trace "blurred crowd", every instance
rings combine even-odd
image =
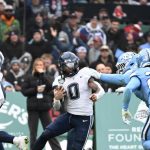
[[[72,1],[66,0],[0,0],[0,49],[3,53],[5,57],[5,62],[2,69],[4,75],[3,84],[6,91],[21,91],[24,80],[27,75],[32,73],[32,66],[35,59],[42,58],[45,64],[46,72],[49,76],[54,78],[60,74],[57,68],[57,61],[59,57],[63,52],[68,51],[74,52],[80,59],[80,68],[87,66],[93,68],[102,73],[115,73],[117,69],[115,65],[119,56],[123,53],[129,51],[137,52],[143,48],[150,48],[150,31],[143,32],[142,28],[143,24],[140,20],[135,23],[129,23],[124,26],[121,24],[123,17],[128,17],[120,4],[124,3],[140,5],[149,5],[149,0],[117,0],[113,1],[103,0],[74,0]],[[114,10],[113,15],[105,8],[100,8],[98,13],[92,15],[94,16],[85,20],[84,15],[84,10],[79,7],[73,11],[69,10],[69,3],[110,3],[112,2],[118,4]],[[103,83],[102,84],[106,92],[114,92],[116,87]]]

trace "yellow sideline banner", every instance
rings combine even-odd
[[[143,150],[141,143],[141,132],[147,117],[147,112],[148,108],[146,107],[144,103],[139,100],[133,95],[132,96],[132,100],[131,98],[129,109],[132,115],[132,121],[130,125],[123,123],[121,115],[122,101],[122,95],[112,94],[105,94],[103,98],[95,104],[95,117],[96,137],[96,150]]]

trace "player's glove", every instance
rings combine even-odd
[[[92,77],[97,78],[95,79],[100,79],[102,73],[100,73],[95,70],[91,68],[89,68],[86,73],[86,74],[91,76]]]
[[[115,91],[118,95],[122,93],[123,93],[123,92],[125,88],[126,87],[120,87],[115,90]]]
[[[122,109],[122,119],[124,123],[130,125],[131,121],[130,121],[132,117],[131,113],[127,110]]]

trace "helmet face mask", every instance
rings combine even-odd
[[[148,48],[144,48],[146,49],[142,49],[139,53],[139,66],[142,67],[150,67],[150,49]]]
[[[129,63],[127,62],[130,62],[132,58],[137,54],[133,52],[127,52],[125,53],[124,53],[120,56],[116,65],[117,69],[118,69],[117,73],[121,74],[125,73],[127,64]]]
[[[58,65],[61,76],[62,75],[65,77],[69,77],[74,75],[78,72],[79,68],[78,70],[79,66],[79,59],[74,53],[68,52],[64,52],[66,53],[63,53],[61,57],[59,59],[59,63]]]
[[[117,69],[117,73],[122,74],[125,67],[125,63],[117,63],[116,66],[118,70]]]

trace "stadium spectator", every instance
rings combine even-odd
[[[102,43],[105,44],[106,44],[106,36],[104,32],[101,28],[98,22],[98,20],[97,16],[93,16],[90,21],[91,22],[89,22],[84,26],[80,27],[78,31],[80,33],[80,37],[86,44],[90,38],[96,36],[100,36],[102,40]]]
[[[79,31],[78,33],[77,30],[79,28],[78,23],[78,19],[75,13],[72,13],[69,17],[67,22],[62,28],[63,31],[67,33],[69,40],[72,46],[73,45],[75,47],[81,46],[85,46],[86,44],[80,37]]]
[[[104,64],[102,63],[100,63],[96,65],[96,70],[101,73],[106,73],[106,68]]]
[[[0,18],[2,14],[3,16],[4,12],[4,11],[6,4],[4,0],[0,0]]]
[[[146,35],[146,42],[143,44],[139,46],[139,50],[146,48],[150,48],[150,32],[147,32]]]
[[[20,31],[20,24],[18,20],[16,18],[15,20],[14,14],[14,10],[13,6],[10,5],[6,5],[4,9],[4,13],[5,14],[1,15],[0,22],[0,41],[4,41],[6,39],[7,35],[8,32],[13,30],[17,30]]]
[[[44,54],[40,57],[43,59],[45,66],[46,74],[50,76],[50,77],[54,79],[54,78],[58,76],[59,72],[58,74],[58,70],[56,64],[54,63],[52,55],[50,54],[44,53],[46,54]]]
[[[108,16],[109,15],[109,11],[105,8],[101,8],[99,11],[98,15],[99,19],[100,19],[105,16]]]
[[[81,46],[77,48],[76,49],[76,55],[79,57],[80,61],[85,62],[85,64],[87,64],[88,66],[89,62],[88,64],[87,50],[85,47]]]
[[[43,5],[41,0],[31,0],[31,4],[29,6],[31,12],[30,15],[32,16],[33,15],[44,11],[44,5]]]
[[[113,67],[111,63],[107,63],[106,65],[105,63],[105,71],[106,69],[105,73],[110,74],[114,73],[113,72],[113,69],[112,71]]]
[[[53,36],[52,42],[53,46],[53,50],[52,54],[56,60],[57,59],[58,59],[60,54],[63,52],[70,51],[74,51],[76,47],[81,46],[86,46],[86,45],[80,38],[78,34],[79,33],[75,31],[77,30],[72,29],[68,26],[69,24],[65,27],[61,27],[61,24],[57,22],[50,28],[51,34],[52,38]],[[76,16],[73,14],[71,14],[71,18],[76,20]],[[70,38],[71,36],[72,40]]]
[[[91,48],[89,50],[88,56],[89,64],[90,64],[98,59],[99,55],[100,55],[100,51],[99,51],[101,47],[103,44],[102,40],[100,36],[96,36],[92,38],[91,38],[88,43],[88,44]],[[90,45],[91,43],[91,47]]]
[[[37,58],[42,56],[42,54],[47,53],[51,53],[51,49],[52,51],[50,43],[46,41],[42,38],[43,35],[40,30],[35,30],[33,34],[33,38],[32,39],[27,45],[27,52],[29,52],[31,54],[33,61]]]
[[[51,93],[52,89],[52,84],[53,80],[46,75],[45,72],[45,67],[43,59],[39,58],[38,58],[33,62],[32,74],[26,77],[25,80],[25,81],[22,86],[22,91],[23,95],[27,97],[27,103],[28,119],[28,123],[30,134],[30,150],[32,150],[34,142],[35,142],[37,134],[38,128],[38,121],[40,120],[44,130],[51,121],[51,117],[50,119],[49,111],[52,105],[52,97]],[[55,138],[49,140],[50,145],[52,149],[57,150],[61,150],[59,143]]]
[[[113,72],[117,71],[115,69],[115,62],[114,57],[111,50],[110,49],[107,45],[103,45],[102,47],[101,45],[100,51],[100,55],[98,59],[90,65],[91,67],[95,69],[97,64],[101,63],[105,65],[105,64],[110,63],[112,64]]]
[[[73,42],[73,36],[74,38],[73,33],[76,32],[77,28],[78,30],[78,26],[77,22],[78,24],[77,20],[78,21],[77,17],[75,13],[71,13],[73,14],[70,14],[67,22],[62,29],[63,31],[67,33],[68,36],[71,43]]]
[[[25,74],[31,73],[31,70],[32,58],[31,54],[27,52],[25,52],[19,59],[21,66],[22,70],[26,73]]]
[[[19,32],[14,30],[15,31],[12,31],[8,33],[8,37],[7,40],[2,43],[2,49],[1,49],[4,55],[5,59],[6,62],[7,60],[7,64],[9,62],[15,57],[18,59],[23,55],[24,51],[24,43],[22,43],[19,39]]]
[[[110,74],[111,74],[113,70],[112,71],[113,67],[112,64],[108,63],[104,65],[103,63],[100,63],[96,65],[96,70],[101,73]],[[99,84],[101,84],[105,91],[106,92],[114,92],[117,87],[118,86],[116,86],[112,84],[108,84],[104,82],[100,81],[97,81],[101,83]]]
[[[120,21],[117,19],[112,19],[111,22],[111,28],[108,30],[107,35],[107,43],[109,46],[112,51],[113,49],[113,53],[115,54],[115,50],[118,48],[124,51],[126,44],[126,42],[124,30],[123,30],[119,28],[120,26]]]
[[[124,27],[125,34],[126,33],[132,33],[135,40],[139,40],[139,38],[143,36],[143,34],[141,26],[142,26],[141,22],[140,22],[136,24],[130,24]]]
[[[28,41],[31,40],[33,34],[35,30],[39,30],[42,29],[44,34],[43,36],[45,36],[44,37],[48,35],[44,35],[49,33],[48,31],[49,29],[48,21],[44,20],[43,15],[43,13],[38,13],[36,14],[35,15],[34,19],[32,18],[28,23],[28,25],[26,29],[26,37]]]
[[[127,52],[128,51],[134,51],[132,52],[138,53],[138,46],[137,41],[134,37],[133,33],[126,33],[126,41],[127,39],[125,51]]]
[[[24,80],[24,78],[25,72],[21,69],[21,65],[19,61],[20,60],[14,59],[11,61],[10,67],[10,71],[9,69],[8,71],[4,78],[5,78],[5,80],[9,82],[14,86],[16,92],[17,91],[21,91],[21,85]]]
[[[82,20],[83,21],[84,10],[82,8],[78,7],[79,8],[76,8],[74,12],[77,17],[77,20],[78,24],[82,25],[83,24]]]
[[[103,30],[105,33],[110,29],[111,25],[111,20],[108,13],[108,10],[104,8],[100,9],[100,10],[98,15],[100,20],[100,25]]]
[[[69,51],[73,51],[73,47],[74,48],[72,44],[69,39],[69,37],[66,32],[62,31],[63,30],[56,29],[52,27],[50,29],[52,37],[53,37],[53,51],[52,53],[56,59],[57,59],[62,52]]]

